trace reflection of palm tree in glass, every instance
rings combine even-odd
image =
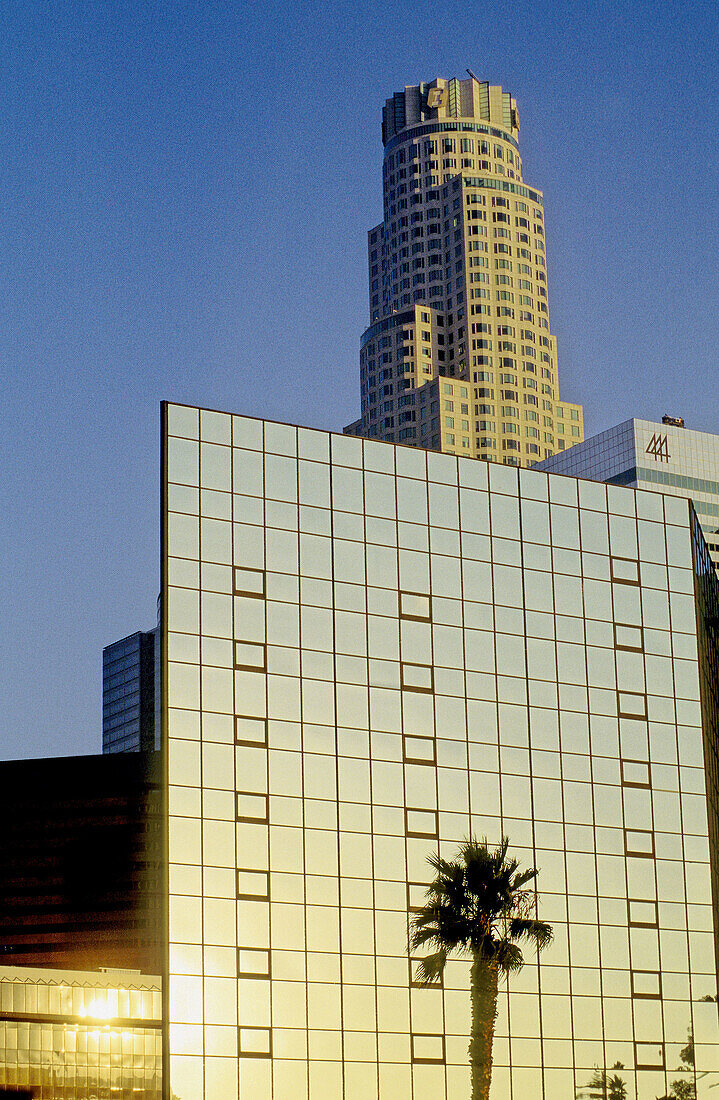
[[[686,1072],[691,1074],[691,1079],[676,1079],[671,1082],[671,1088],[670,1092],[657,1100],[696,1100],[697,1094],[695,1080],[695,1057],[693,1029],[689,1028],[687,1038],[687,1044],[680,1052],[680,1059],[683,1064],[676,1068],[680,1072]]]
[[[626,1081],[616,1073],[609,1075],[606,1070],[601,1070],[597,1066],[590,1081],[577,1092],[577,1097],[583,1100],[627,1100],[628,1095]],[[625,1068],[621,1062],[617,1062],[611,1068],[617,1070]]]
[[[428,857],[436,876],[427,891],[425,905],[412,915],[410,922],[410,948],[413,952],[427,945],[437,950],[419,962],[415,977],[426,985],[442,976],[449,953],[454,952],[471,957],[471,1035],[469,1049],[473,1100],[488,1100],[492,1070],[492,1050],[497,1008],[499,975],[522,969],[524,959],[518,942],[525,941],[540,950],[552,942],[551,926],[532,917],[537,898],[534,891],[523,888],[537,876],[536,868],[520,871],[518,861],[507,857],[509,841],[505,836],[497,849],[489,850],[486,839],[479,841],[471,837],[460,846],[457,858],[450,862],[435,855]]]

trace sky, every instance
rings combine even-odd
[[[0,389],[3,411],[0,456],[0,759],[100,752],[102,647],[154,622],[159,579],[159,402],[164,399],[337,430],[359,415],[358,340],[367,323],[366,230],[381,220],[381,106],[405,84],[474,72],[517,97],[525,182],[544,191],[550,324],[557,337],[561,396],[584,404],[587,435],[626,419],[680,415],[696,430],[719,432],[716,343],[719,226],[718,149],[719,11],[714,0],[705,3],[526,0],[403,2],[186,3],[181,0],[17,2],[0,10]]]

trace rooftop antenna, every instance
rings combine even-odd
[[[472,79],[473,79],[478,82],[476,83],[481,83],[481,82],[477,76],[468,68],[467,67],[466,71]]]

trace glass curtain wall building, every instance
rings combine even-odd
[[[160,754],[127,753],[111,758],[105,755],[1,762],[0,772],[0,960],[14,965],[91,971],[101,967],[133,968],[157,975],[161,966],[162,903],[162,800]]]
[[[154,751],[160,745],[159,714],[156,698],[158,694],[156,668],[159,663],[159,632],[156,628],[148,632],[138,632],[112,643],[103,649],[103,753]]]
[[[712,904],[716,879],[716,581],[688,500],[208,411],[166,404],[163,408],[162,607],[168,795],[168,890],[165,1088],[181,1100],[456,1099],[468,1095],[468,962],[449,961],[442,987],[417,988],[407,951],[407,919],[429,879],[428,853],[451,854],[469,831],[495,842],[505,832],[520,862],[540,867],[538,913],[555,927],[555,943],[500,991],[492,1100],[563,1100],[608,1094],[607,1076],[618,1078],[631,1100],[712,1095],[719,1082],[716,949]]]
[[[361,415],[345,432],[525,467],[583,438],[582,406],[560,402],[556,341],[549,324],[543,195],[523,181],[517,105],[510,93],[472,76],[408,86],[386,101],[382,116],[383,166],[383,220],[368,233],[369,326],[362,335],[360,355]]]
[[[160,978],[113,970],[106,973],[0,966],[0,1095],[45,1100],[138,1100],[161,1100],[162,1063]]]
[[[538,469],[640,488],[656,488],[662,492],[691,498],[715,565],[719,566],[719,435],[686,429],[682,420],[665,416],[661,423],[632,419],[615,426],[539,464]]]

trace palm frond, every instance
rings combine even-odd
[[[519,890],[528,882],[537,877],[538,873],[538,868],[531,868],[514,876],[511,886],[513,891]]]
[[[447,959],[447,953],[444,949],[440,949],[436,953],[427,956],[417,962],[415,973],[415,980],[421,984],[426,985],[437,981],[442,977],[445,967]]]
[[[539,950],[550,944],[553,938],[553,929],[549,924],[535,919],[515,918],[509,921],[508,932],[509,937],[514,940],[524,940],[533,941]]]
[[[498,946],[495,957],[497,963],[500,969],[506,973],[521,970],[524,964],[524,958],[521,949],[515,944],[507,940],[503,940]]]

